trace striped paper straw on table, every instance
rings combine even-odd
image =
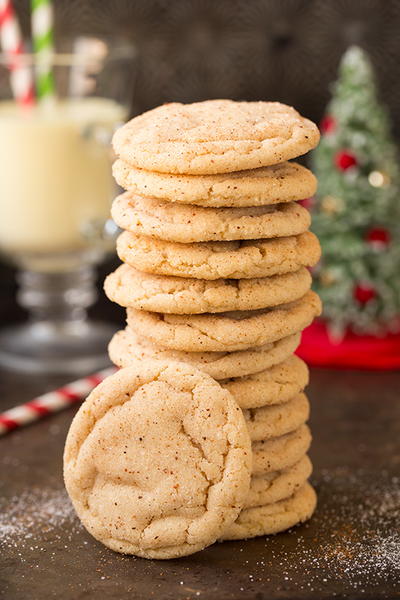
[[[10,409],[0,414],[0,436],[56,412],[60,411],[83,399],[100,383],[107,377],[117,371],[117,367],[109,367],[95,374],[87,376],[66,385],[54,391],[49,392],[38,397],[30,401]]]
[[[52,70],[52,57],[54,53],[53,32],[53,8],[51,0],[31,0],[32,22],[32,29],[33,45],[36,56],[36,89],[39,100],[44,102],[54,100],[55,88],[54,78]]]
[[[34,103],[34,90],[32,74],[30,67],[24,62],[22,57],[24,51],[21,31],[12,5],[11,0],[0,0],[0,40],[2,49],[7,59],[7,65],[11,71],[11,87],[16,102],[24,108],[30,108]]]

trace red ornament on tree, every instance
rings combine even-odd
[[[367,232],[365,237],[366,241],[372,245],[383,246],[385,247],[388,246],[391,240],[391,235],[389,231],[384,228],[380,227],[374,227]]]
[[[355,155],[349,151],[343,150],[337,152],[334,157],[334,161],[335,165],[339,170],[344,171],[350,168],[357,166],[358,163]]]
[[[357,284],[354,289],[353,294],[355,299],[363,306],[376,297],[376,293],[375,289],[371,286],[367,284]]]
[[[335,118],[328,114],[323,117],[320,123],[320,130],[322,134],[328,134],[333,133],[336,128],[336,122]]]

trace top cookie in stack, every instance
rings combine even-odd
[[[315,124],[301,116],[294,108],[275,102],[237,102],[229,100],[212,100],[193,104],[166,104],[133,119],[115,133],[113,143],[117,155],[131,168],[167,174],[212,175],[275,165],[304,154],[316,146],[319,140],[319,131]],[[181,194],[186,195],[185,203],[193,203],[189,189],[178,180],[178,187],[183,188]],[[174,195],[172,187],[170,197]]]

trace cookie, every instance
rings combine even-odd
[[[175,242],[169,242],[135,234],[125,231],[117,239],[117,251],[121,260],[142,271],[163,275],[213,280],[223,278],[241,279],[267,277],[296,271],[303,266],[313,266],[318,262],[321,252],[320,245],[315,235],[308,231],[297,236],[273,239],[229,242],[203,242],[189,245]]]
[[[221,540],[237,540],[278,533],[308,520],[312,515],[315,509],[317,501],[317,497],[315,491],[309,483],[305,483],[292,497],[285,499],[273,504],[267,504],[264,506],[246,509],[241,512],[237,520],[224,531]]]
[[[251,478],[250,490],[245,503],[245,508],[251,508],[274,503],[291,496],[304,484],[311,475],[312,471],[312,464],[308,456],[304,455],[301,459],[292,466],[280,471],[267,473],[266,474]]]
[[[122,306],[155,312],[182,314],[217,313],[226,311],[249,310],[271,307],[297,300],[311,288],[311,276],[308,270],[304,267],[295,272],[265,278],[241,280],[223,279],[213,281],[149,274],[137,270],[124,263],[106,278],[104,288],[109,299]]]
[[[117,332],[113,337],[108,347],[110,358],[114,364],[120,367],[130,366],[133,362],[147,358],[186,362],[204,371],[217,380],[248,375],[270,368],[288,358],[298,347],[300,340],[300,334],[295,334],[269,344],[248,350],[229,353],[219,352],[204,353],[192,352],[182,352],[162,349],[159,345],[154,345],[144,338],[138,338],[134,332],[128,328]]]
[[[300,300],[271,309],[225,313],[215,315],[207,313],[200,315],[181,315],[141,311],[131,308],[127,308],[127,319],[129,327],[135,331],[140,337],[145,337],[167,349],[191,352],[222,352],[243,350],[273,342],[300,331],[310,324],[314,317],[320,314],[321,304],[319,297],[313,291],[309,291]]]
[[[222,380],[221,384],[232,393],[240,406],[244,409],[253,409],[258,407],[278,405],[287,402],[299,394],[308,385],[309,379],[309,372],[306,363],[298,357],[293,355],[282,362],[260,372],[245,376]],[[276,412],[279,414],[279,407]]]
[[[252,443],[252,449],[253,459],[252,476],[258,476],[270,472],[285,469],[293,465],[300,460],[302,456],[308,452],[311,442],[311,435],[309,427],[303,424],[296,430],[279,437]]]
[[[113,165],[113,175],[119,185],[133,193],[169,202],[179,203],[210,207],[248,207],[261,206],[304,199],[312,196],[316,193],[317,183],[315,176],[307,169],[299,164],[286,162],[267,167],[218,175],[201,176],[193,175],[174,175],[134,168],[119,158]]]
[[[121,370],[101,383],[89,396],[75,416],[68,435],[64,455],[64,472],[66,487],[77,513],[87,530],[97,539],[118,552],[150,558],[165,559],[188,555],[213,543],[237,516],[249,491],[251,463],[251,446],[242,412],[229,393],[210,377],[187,364],[147,360],[134,367]]]
[[[244,410],[244,415],[249,432],[250,438],[253,442],[279,437],[291,432],[297,429],[307,421],[309,417],[310,408],[308,400],[305,394],[298,394],[289,401],[276,405]]]
[[[158,107],[132,119],[114,133],[113,146],[116,154],[129,164],[135,167],[164,173],[207,174],[223,173],[277,164],[304,154],[316,146],[320,136],[316,125],[303,117],[293,108],[277,102],[237,102],[230,100],[210,100],[191,104],[170,103]]]
[[[302,234],[310,227],[311,219],[309,211],[296,202],[246,208],[211,208],[169,203],[125,192],[115,199],[112,206],[111,214],[118,226],[133,233],[167,241],[186,243],[214,241],[227,241],[282,237]]]

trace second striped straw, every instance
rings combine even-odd
[[[36,56],[36,87],[38,99],[43,102],[53,101],[55,96],[55,88],[54,77],[52,69],[52,59],[54,52],[53,17],[53,8],[51,0],[31,0],[32,20],[32,29],[33,45]]]

